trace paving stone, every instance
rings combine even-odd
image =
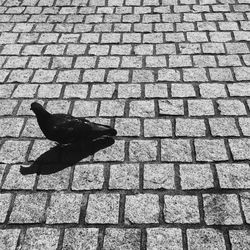
[[[129,75],[129,71],[127,70],[110,70],[108,74],[107,81],[110,82],[127,82],[128,80]]]
[[[79,70],[63,70],[65,71],[60,71],[57,78],[57,82],[65,82],[74,83],[78,82],[79,78],[80,72]]]
[[[149,98],[153,98],[162,97],[160,98],[168,97],[168,88],[167,84],[163,84],[157,83],[159,84],[149,84],[145,85],[145,96]]]
[[[93,250],[97,248],[98,233],[98,229],[96,228],[67,228],[65,231],[65,235],[64,237],[62,250],[70,249],[74,250],[81,249],[86,249]]]
[[[0,222],[3,223],[4,223],[4,222],[6,218],[7,214],[10,204],[11,198],[11,194],[9,193],[3,193],[1,194],[0,195],[0,204],[1,208],[0,215]]]
[[[41,98],[59,98],[61,92],[62,86],[60,84],[54,85],[56,84],[42,84],[39,86],[38,93],[38,97]]]
[[[172,135],[172,124],[170,120],[162,119],[145,119],[144,122],[144,136],[147,137],[171,137]]]
[[[35,175],[32,175],[24,176],[20,174],[20,165],[12,165],[10,168],[9,172],[7,175],[6,179],[3,184],[2,188],[5,189],[10,190],[15,189],[19,189],[32,190],[35,183],[35,179],[36,179]]]
[[[186,85],[180,84],[173,84],[172,83],[171,88],[172,97],[195,97],[196,95],[194,88],[191,84],[184,84]]]
[[[119,203],[119,194],[110,194],[97,193],[93,194],[90,194],[88,204],[85,221],[91,224],[95,223],[99,223],[104,224],[102,223],[114,224],[118,223]]]
[[[35,95],[38,87],[40,85],[35,84],[29,85],[31,84],[20,84],[22,85],[18,85],[16,89],[14,91],[12,95],[12,97],[19,98],[34,98]]]
[[[124,218],[125,220],[125,224],[144,223],[156,223],[158,222],[159,212],[159,199],[157,195],[151,194],[139,194],[137,195],[128,195],[126,196],[125,207],[125,214]]]
[[[113,94],[115,90],[115,85],[113,84],[104,84],[106,85],[100,84],[96,84],[92,86],[91,91],[90,97],[93,98],[112,98]]]
[[[46,224],[65,223],[78,223],[80,212],[80,208],[82,200],[82,194],[68,193],[64,193],[61,192],[57,193],[53,193],[51,199],[50,204],[46,212]]]
[[[239,206],[237,196],[236,194],[204,194],[203,197],[204,207],[205,217],[205,221],[207,225],[230,225],[235,224],[237,225],[242,224],[242,220]]]
[[[199,87],[201,95],[204,98],[213,98],[222,97],[226,97],[227,95],[224,84],[219,84],[213,83],[215,84],[208,83],[210,84],[203,83],[205,84],[200,84]]]
[[[33,72],[33,70],[27,69],[13,69],[8,79],[8,83],[9,82],[27,83],[28,82]],[[4,71],[5,75],[6,74],[4,78],[7,76],[8,72],[9,71]],[[0,74],[0,83],[1,81],[1,77],[2,79],[1,75],[1,71]]]
[[[228,158],[224,142],[223,140],[213,139],[215,140],[201,139],[195,139],[194,146],[195,144],[196,156],[197,161],[206,161],[210,162],[215,161],[221,161],[228,160]]]
[[[249,118],[241,117],[243,118],[239,118],[239,121],[240,127],[244,136],[249,136],[250,134],[250,120]]]
[[[164,195],[164,218],[166,223],[199,223],[200,219],[198,205],[198,198],[195,196],[184,196],[178,195],[172,196],[168,195]]]
[[[209,116],[214,115],[214,108],[213,104],[211,100],[205,100],[199,99],[201,100],[196,99],[198,100],[188,100],[188,107],[189,115],[192,116]]]
[[[47,197],[47,193],[38,193],[36,194],[21,194],[17,195],[16,200],[15,198],[14,206],[9,219],[10,223],[41,223],[45,221],[45,205]]]
[[[144,180],[143,185],[144,189],[162,189],[160,188],[169,189],[174,189],[175,187],[175,182],[174,178],[175,178],[174,168],[173,164],[145,164],[144,167]]]
[[[250,140],[242,138],[243,139],[229,139],[229,144],[231,151],[233,155],[233,159],[236,160],[242,160],[249,159],[250,155]]]
[[[59,235],[60,233],[58,229],[48,228],[42,228],[37,227],[33,228],[28,228],[25,235],[24,241],[22,244],[22,249],[28,250],[29,249],[47,249],[56,250],[58,245]]]
[[[209,123],[212,135],[215,136],[239,136],[239,134],[238,130],[236,126],[235,120],[232,118],[209,118]]]
[[[93,164],[79,165],[79,164],[75,166],[72,188],[74,190],[84,190],[101,189],[103,185],[104,179],[104,168],[102,164]]]
[[[18,137],[20,133],[23,126],[24,120],[21,118],[4,118],[0,119],[0,137]]]
[[[116,118],[115,123],[115,128],[117,131],[117,135],[120,136],[140,136],[141,132],[140,131],[140,120],[136,118]]]
[[[191,68],[189,69],[183,69],[183,78],[185,82],[204,82],[208,81],[206,74],[206,72],[204,68]]]
[[[106,116],[110,117],[119,116],[123,116],[124,112],[125,102],[126,101],[121,99],[119,100],[105,100],[101,101],[100,114],[100,116]]]
[[[139,187],[139,165],[137,164],[119,164],[117,165],[111,165],[110,168],[110,172],[109,189],[138,189]]]
[[[149,82],[153,82],[154,80],[154,76],[152,71],[150,70],[134,70],[133,73],[132,78],[132,82],[135,83],[139,83],[137,82],[141,83],[145,82],[145,83]]]
[[[68,113],[70,105],[70,102],[67,100],[49,100],[46,106],[46,110],[49,112],[56,114],[57,113]]]
[[[1,84],[0,87],[0,98],[8,98],[10,97],[12,92],[14,89],[15,85],[13,84],[14,85],[10,84]],[[5,102],[6,104],[5,100],[1,100],[2,103],[3,101],[3,106]]]
[[[86,85],[70,84],[68,86],[67,84],[64,92],[64,98],[74,98],[85,99],[87,96],[88,90],[88,86]]]
[[[117,161],[119,162],[124,160],[124,141],[119,140],[119,142],[117,139],[113,145],[109,147],[95,153],[94,157],[94,161]]]
[[[103,247],[103,249],[107,250],[116,249],[122,249],[127,250],[131,249],[138,250],[140,249],[140,240],[141,236],[140,229],[127,229],[111,228],[107,228],[105,232],[104,242]]]
[[[161,142],[161,160],[164,161],[177,162],[179,161],[184,162],[191,162],[192,160],[191,149],[190,142],[189,140],[177,139],[162,139]]]
[[[176,121],[176,136],[181,136],[196,137],[200,137],[205,136],[206,130],[204,121],[200,119],[187,119],[177,118]]]
[[[1,249],[6,250],[15,250],[17,245],[18,238],[20,234],[21,230],[19,229],[1,229],[0,232],[0,245]]]
[[[222,232],[218,230],[210,228],[206,228],[208,229],[188,229],[187,231],[188,245],[188,249],[190,250],[207,249],[219,249],[224,250],[226,249],[225,242]]]
[[[244,188],[249,188],[250,184],[250,168],[248,164],[241,163],[243,164],[217,164],[216,167],[220,184],[221,188],[231,188],[235,189]]]
[[[249,213],[250,209],[250,197],[249,192],[244,192],[240,193],[240,198],[242,206],[242,209],[244,213],[245,218],[247,223],[249,223],[250,219]]]
[[[119,84],[118,87],[118,98],[134,98],[132,97],[136,98],[141,97],[141,85],[137,84]]]
[[[176,82],[180,81],[180,74],[179,70],[171,69],[160,69],[158,72],[158,79],[156,80],[161,81],[165,81]]]
[[[55,70],[48,70],[38,69],[35,73],[34,78],[33,76],[32,82],[39,83],[51,83],[53,80],[55,76],[56,72]]]
[[[232,245],[232,249],[235,250],[240,250],[247,249],[250,243],[249,231],[247,230],[230,230],[229,233],[230,237],[230,241]]]
[[[155,114],[155,110],[154,101],[152,100],[138,100],[134,101],[131,101],[130,104],[129,115],[132,117],[153,117]]]
[[[157,141],[153,140],[132,140],[134,141],[130,141],[129,152],[129,156],[130,160],[134,162],[149,161],[155,161],[157,156]]]
[[[39,190],[65,190],[68,188],[70,176],[70,168],[62,170],[59,172],[48,175],[40,175],[39,178],[37,186],[38,191]]]
[[[210,166],[207,164],[181,164],[180,167],[180,173],[181,183],[182,189],[186,190],[195,189],[204,189],[213,188],[213,175]]]
[[[82,101],[76,101],[74,105],[73,113],[71,114],[74,116],[81,117],[96,116],[97,108],[97,102],[95,101],[86,101],[80,100]]]
[[[218,100],[217,102],[219,106],[218,107],[219,110],[221,115],[245,115],[246,113],[245,107],[243,103],[239,100]]]
[[[182,237],[181,230],[176,228],[168,228],[159,227],[155,228],[147,228],[147,249],[150,250],[156,249],[161,250],[167,250],[174,249],[178,250],[182,249]]]
[[[23,162],[25,159],[26,153],[28,149],[28,147],[30,143],[29,141],[20,141],[9,140],[5,141],[0,150],[0,162],[3,163],[14,163]]]
[[[160,100],[158,101],[159,109],[159,114],[162,115],[184,115],[184,108],[183,101],[181,100]]]

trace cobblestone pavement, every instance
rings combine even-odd
[[[101,249],[158,250],[192,249],[245,250],[250,249],[250,170],[249,165],[250,153],[250,49],[250,0],[0,0],[0,141],[0,250],[23,249]],[[115,144],[84,159],[75,165],[49,175],[20,175],[20,166],[29,167],[32,162],[54,145],[43,137],[29,107],[34,100],[41,101],[49,111],[69,113],[113,126],[119,131]]]

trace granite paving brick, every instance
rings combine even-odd
[[[249,197],[249,171],[250,57],[249,0],[43,0],[0,0],[0,207],[0,249],[206,249],[248,249],[249,241],[250,206]],[[52,149],[57,145],[44,137],[30,108],[30,104],[35,101],[41,103],[50,112],[71,114],[75,116],[84,117],[93,122],[109,125],[118,131],[112,145],[104,149],[106,138],[96,142],[101,149],[82,159],[67,159],[86,152],[82,147],[74,146],[77,151],[66,155],[59,155],[70,146],[62,146]],[[50,162],[51,166],[45,166],[37,161],[42,154]]]

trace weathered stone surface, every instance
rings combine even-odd
[[[139,187],[139,164],[120,164],[116,165],[111,165],[110,168],[110,172],[109,189],[138,189]]]
[[[170,223],[199,223],[200,219],[198,205],[198,198],[195,196],[188,196],[174,195],[176,196],[165,195],[164,198],[164,216],[165,222]]]
[[[158,249],[161,250],[169,250],[173,249],[178,250],[184,249],[182,247],[182,238],[181,231],[180,229],[172,228],[164,228],[159,227],[157,228],[148,228],[147,231],[147,249],[150,250]]]
[[[63,246],[62,248],[63,250],[70,249],[74,250],[81,249],[85,249],[94,250],[98,247],[97,246],[98,228],[69,228],[65,230],[65,234],[63,242]]]
[[[213,175],[210,166],[207,164],[181,164],[180,167],[180,173],[181,183],[182,189],[203,189],[212,188],[213,186]]]
[[[188,229],[187,232],[188,243],[189,247],[188,249],[192,250],[205,249],[219,249],[224,250],[226,249],[225,242],[222,232],[221,232],[217,230],[208,228],[209,229]]]
[[[125,224],[144,223],[156,223],[158,222],[159,212],[159,199],[157,195],[151,194],[140,194],[136,195],[128,195],[126,196],[125,207]]]
[[[203,196],[204,206],[205,218],[205,222],[209,225],[227,225],[238,224],[236,225],[242,224],[242,220],[238,201],[237,196],[236,194],[204,194]]]
[[[24,240],[22,245],[22,249],[28,250],[29,249],[47,249],[56,250],[58,245],[59,235],[60,233],[58,229],[46,228],[42,228],[37,227],[33,228],[28,228],[26,232]]]
[[[143,185],[144,189],[162,189],[160,188],[169,189],[174,189],[175,187],[175,183],[174,179],[175,177],[174,168],[173,164],[145,164],[144,167],[144,180]]]
[[[103,249],[107,250],[116,249],[122,249],[127,250],[131,249],[138,250],[140,249],[140,238],[141,234],[139,229],[125,229],[111,228],[107,228],[105,232],[104,242]]]
[[[86,222],[91,224],[94,223],[106,223],[113,224],[118,223],[119,203],[119,194],[107,194],[98,193],[94,194],[90,194],[89,197],[88,205],[87,209],[86,218],[85,217]]]
[[[79,219],[81,203],[82,201],[82,194],[67,193],[63,193],[59,192],[60,193],[56,193],[52,194],[51,200],[46,212],[46,224],[67,223],[77,223]]]

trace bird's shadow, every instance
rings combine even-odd
[[[64,169],[77,163],[83,159],[89,157],[87,156],[93,155],[98,151],[114,144],[114,139],[111,137],[102,137],[87,143],[82,143],[72,144],[61,146],[58,145],[50,149],[37,158],[31,166],[25,167],[21,166],[20,171],[22,175],[34,174],[49,175],[60,171]]]

